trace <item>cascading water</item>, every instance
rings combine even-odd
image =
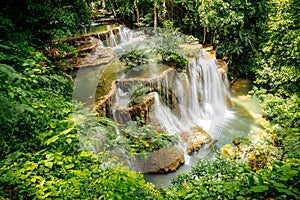
[[[169,108],[169,110],[162,107],[162,104],[157,96],[156,106],[157,118],[161,119],[162,125],[165,120],[160,116],[166,116],[163,118],[172,118],[173,126],[178,128],[173,128],[174,131],[170,131],[170,133],[175,134],[176,132],[185,131],[195,126],[200,126],[210,133],[214,133],[208,123],[223,123],[222,118],[223,120],[227,109],[225,98],[228,93],[217,70],[218,66],[214,60],[206,59],[201,55],[188,64],[188,74],[181,78],[177,75],[173,81],[172,79],[172,89],[177,98],[181,111],[180,116],[175,116]],[[171,130],[166,124],[164,128]],[[160,110],[165,110],[165,113],[164,113]]]
[[[110,35],[109,33],[110,41],[110,46],[112,46],[113,47],[118,45],[116,38],[112,30],[110,30]]]
[[[215,60],[207,58],[207,52],[202,51],[200,55],[189,63],[186,74],[181,77],[176,73],[172,78],[166,76],[164,80],[163,80],[166,91],[172,91],[176,98],[180,113],[175,113],[162,101],[163,97],[157,93],[155,96],[155,117],[169,134],[179,134],[183,132],[191,132],[196,127],[200,127],[207,132],[208,132],[212,139],[218,139],[222,131],[222,128],[224,124],[225,117],[229,112],[227,108],[225,96],[229,95],[227,90],[225,87],[221,77],[218,72],[218,66]],[[184,149],[186,146],[181,144]],[[162,94],[167,96],[169,94]]]
[[[194,58],[189,64],[185,74],[179,74],[174,69],[172,73],[166,73],[164,77],[161,77],[161,72],[156,77],[160,76],[155,87],[150,90],[154,93],[154,116],[166,133],[173,135],[180,135],[184,132],[194,132],[195,129],[201,129],[207,132],[213,139],[217,139],[221,131],[227,111],[225,96],[228,95],[221,76],[219,74],[218,69],[219,67],[215,59],[211,59],[208,52],[202,49],[198,57]],[[159,45],[163,44],[159,38],[155,37],[151,41],[145,32],[151,32],[140,29],[133,31],[124,27],[119,27],[118,30],[110,30],[107,39],[106,44],[112,47],[116,58],[120,54],[132,51],[132,48],[137,48],[140,52],[148,49],[156,48],[150,45]],[[127,112],[126,114],[126,109],[130,100],[128,96],[128,90],[119,87],[113,96],[110,107],[111,111],[109,116],[113,116],[116,121],[120,123],[128,121],[135,114]],[[183,141],[181,145],[183,152],[186,152],[186,146]],[[153,64],[157,65],[157,61],[151,63],[151,71],[153,71]],[[136,43],[142,43],[142,45],[137,47]],[[146,79],[138,76],[135,79]],[[151,75],[149,75],[150,79],[156,79]],[[122,74],[126,76],[120,76],[125,79],[127,75]],[[136,75],[141,73],[135,71]]]
[[[133,32],[129,29],[125,27],[121,27],[119,32],[120,34],[120,43],[124,45],[125,44],[129,43],[132,39],[133,38],[132,33]]]

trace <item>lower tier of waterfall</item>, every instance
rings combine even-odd
[[[166,187],[171,184],[171,179],[182,173],[190,171],[192,167],[196,165],[199,159],[214,159],[214,157],[218,156],[218,152],[224,145],[229,144],[234,145],[232,141],[234,138],[241,137],[245,137],[258,134],[263,130],[263,128],[260,123],[262,117],[262,113],[259,104],[259,100],[246,94],[249,90],[251,83],[249,80],[242,79],[238,79],[231,88],[233,106],[225,116],[223,127],[220,135],[218,140],[215,144],[213,149],[208,149],[202,148],[197,152],[191,155],[186,155],[185,164],[180,167],[176,172],[165,174],[151,174],[149,173],[144,175],[146,181],[153,183],[158,187],[164,186]]]

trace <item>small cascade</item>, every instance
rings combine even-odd
[[[112,30],[110,30],[109,39],[109,46],[114,47],[118,45],[116,38]]]
[[[134,31],[123,26],[122,25],[119,29],[118,33],[114,36],[119,39],[116,40],[119,41],[118,45],[114,46],[114,49],[117,50],[122,50],[124,47],[125,49],[129,47],[130,49],[130,45],[133,44],[133,45],[139,42],[145,41],[146,37],[146,34],[145,34],[143,29],[135,29]]]
[[[120,27],[113,29],[111,29],[105,36],[107,37],[101,42],[105,43],[105,46],[114,48],[115,49],[120,47],[118,46],[123,46],[129,44],[133,39],[133,31],[125,27],[121,26]],[[97,37],[100,38],[100,36]]]
[[[127,108],[130,101],[130,99],[126,91],[125,93],[120,87],[119,89],[118,87],[117,92],[114,96],[112,111],[112,113],[114,121],[115,121],[121,124],[125,124],[127,122],[131,120],[131,118],[130,113],[125,111],[126,112],[122,111]]]
[[[122,45],[127,44],[131,41],[133,37],[132,35],[132,31],[129,29],[125,27],[121,27],[119,31],[120,37],[120,42]]]

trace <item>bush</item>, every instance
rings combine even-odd
[[[199,161],[197,165],[193,167],[191,172],[183,174],[172,180],[172,184],[169,190],[165,190],[163,191],[166,196],[173,199],[253,199],[269,199],[273,198],[280,199],[299,199],[300,189],[299,191],[300,172],[299,168],[300,164],[300,160],[296,159],[291,160],[287,160],[287,162],[275,162],[270,167],[260,171],[255,172],[250,168],[244,165],[219,158],[215,160],[209,160]]]

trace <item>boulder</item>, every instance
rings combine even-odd
[[[227,144],[221,148],[221,153],[222,157],[226,158],[233,159],[236,157],[236,149],[232,146],[229,144]]]
[[[173,146],[173,147],[165,149],[161,149],[155,152],[149,153],[149,157],[145,159],[139,156],[135,156],[133,163],[134,169],[135,171],[143,173],[164,173],[173,172],[177,170],[180,166],[180,165],[184,164],[184,154],[182,150],[178,147],[177,146]]]
[[[210,135],[200,127],[193,127],[190,132],[182,132],[181,135],[181,139],[185,142],[187,142],[187,146],[186,151],[190,156],[193,152],[200,150],[203,144],[207,144],[212,141],[212,139]]]

